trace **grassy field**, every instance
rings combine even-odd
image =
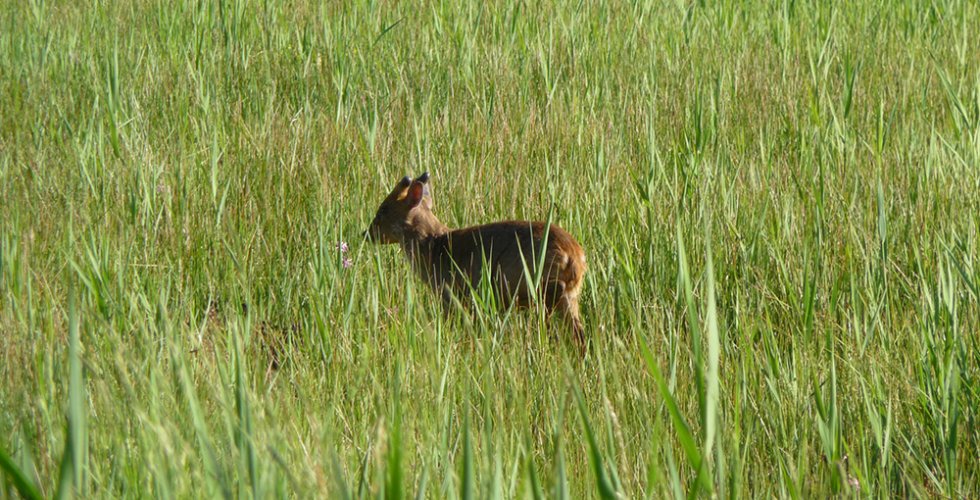
[[[835,2],[804,1],[496,2],[415,2],[85,1],[11,1],[0,19],[0,497],[67,494],[83,497],[686,497],[979,497],[980,487],[980,37],[980,4],[967,0]],[[539,310],[500,316],[481,309],[444,317],[438,299],[413,275],[396,247],[367,245],[359,238],[382,198],[403,175],[430,171],[438,216],[452,227],[510,218],[553,220],[578,237],[589,258],[582,308],[592,347],[584,360]]]

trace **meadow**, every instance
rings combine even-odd
[[[64,1],[9,1],[0,14],[0,497],[605,498],[728,497],[980,497],[980,4],[971,0],[553,2],[339,2],[230,0]],[[499,315],[486,306],[444,316],[439,299],[414,276],[397,247],[366,244],[360,235],[397,179],[430,171],[436,214],[452,228],[506,219],[552,220],[576,236],[589,258],[581,306],[591,346],[582,358],[540,309]]]

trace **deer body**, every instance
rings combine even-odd
[[[366,236],[372,240],[400,244],[414,269],[429,286],[440,295],[447,306],[456,298],[463,300],[488,280],[499,308],[532,306],[532,290],[528,283],[532,281],[539,300],[549,312],[558,312],[569,324],[578,343],[584,343],[584,329],[580,318],[578,300],[586,267],[585,255],[581,247],[569,233],[557,226],[539,222],[507,221],[451,230],[439,221],[432,212],[431,196],[427,193],[428,173],[413,181],[407,177],[400,182],[382,204]]]

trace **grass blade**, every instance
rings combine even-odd
[[[474,459],[472,449],[468,418],[464,423],[463,430],[463,458],[461,475],[462,477],[460,496],[463,500],[471,500],[474,498],[475,486]]]
[[[643,359],[650,373],[654,380],[661,397],[666,405],[677,435],[678,439],[693,470],[700,471],[702,466],[702,456],[685,419],[681,413],[675,399],[671,393],[645,341],[640,337],[639,342]]]
[[[0,468],[11,482],[16,490],[23,498],[31,500],[40,500],[42,497],[39,491],[32,481],[17,466],[11,458],[1,446],[0,449]]]
[[[69,346],[68,353],[69,375],[69,397],[66,429],[67,433],[66,445],[62,457],[58,488],[55,497],[64,498],[84,494],[84,466],[86,430],[84,396],[85,390],[80,355],[80,330],[76,296],[73,290],[69,292]]]
[[[589,452],[590,460],[596,479],[599,497],[605,499],[613,499],[617,498],[617,494],[607,475],[602,454],[600,450],[590,423],[588,417],[587,411],[584,400],[579,390],[576,388],[575,392],[577,405],[581,416],[583,428],[585,432],[589,447]]]

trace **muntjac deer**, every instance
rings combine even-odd
[[[464,299],[485,279],[489,279],[497,304],[503,307],[530,307],[532,298],[527,278],[541,277],[536,289],[541,302],[550,313],[559,312],[570,325],[576,342],[581,347],[585,346],[584,330],[580,316],[578,300],[586,267],[585,255],[581,247],[569,233],[555,225],[538,222],[506,221],[452,230],[438,220],[432,211],[433,204],[429,188],[429,176],[427,172],[413,180],[407,176],[401,179],[381,204],[365,237],[374,242],[399,244],[417,273],[439,294],[447,308],[455,298]],[[540,273],[537,265],[544,265]]]

